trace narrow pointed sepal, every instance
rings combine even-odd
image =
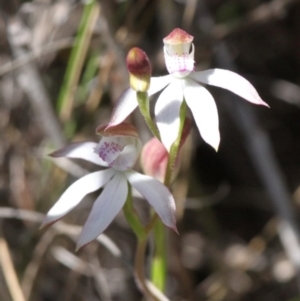
[[[218,69],[208,69],[208,70],[197,72],[190,74],[190,78],[196,81],[210,85],[216,86],[221,88],[226,89],[234,93],[248,101],[254,104],[261,105],[268,107],[270,106],[263,101],[254,87],[250,82],[243,77],[236,73],[228,70]]]
[[[184,95],[186,102],[192,113],[197,126],[200,133],[205,142],[212,146],[217,152],[218,150],[220,141],[219,124],[218,113],[216,105],[214,100],[212,96],[207,89],[192,80],[188,79],[183,79],[184,87]]]
[[[127,178],[129,183],[146,199],[156,212],[159,216],[164,224],[168,227],[172,229],[177,233],[178,233],[176,225],[176,215],[175,202],[173,197],[171,193],[168,188],[159,181],[149,176],[143,175],[134,171],[128,171],[124,173]]]
[[[72,143],[64,147],[49,154],[49,156],[56,158],[65,157],[69,158],[82,159],[104,167],[108,166],[106,162],[101,159],[94,151],[97,146],[97,143],[93,142],[78,142],[76,143]]]
[[[123,93],[117,102],[113,111],[112,114],[108,127],[117,125],[124,121],[134,110],[138,105],[136,94],[136,91],[131,88],[129,88]]]
[[[128,193],[128,185],[126,179],[122,173],[118,172],[105,187],[100,196],[96,200],[88,218],[78,239],[76,247],[76,251],[83,246],[87,244],[98,237],[108,226],[114,218],[122,208],[125,203]]]
[[[183,96],[182,81],[179,79],[174,79],[171,83],[160,95],[155,106],[155,116],[158,129],[159,129],[161,140],[165,147],[169,152],[172,145],[176,139],[178,135],[180,123],[180,108],[183,100]]]
[[[58,220],[64,216],[79,204],[84,197],[88,194],[99,189],[105,185],[111,178],[115,173],[115,171],[111,169],[106,169],[108,170],[104,170],[91,173],[81,178],[75,182],[65,191],[57,202],[53,206],[49,211],[46,216],[41,226],[41,228],[45,227],[53,223]]]

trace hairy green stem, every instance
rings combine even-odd
[[[186,115],[187,106],[185,101],[184,100],[180,108],[180,122],[178,134],[177,138],[171,147],[168,160],[164,182],[164,184],[168,187],[170,186],[172,179],[172,172],[175,164],[179,149],[180,145],[181,138],[184,126]]]
[[[166,282],[167,268],[167,257],[166,250],[167,252],[166,239],[166,230],[163,224],[159,219],[154,224],[154,233],[155,251],[151,269],[151,278],[154,284],[162,291],[164,291]],[[172,173],[178,153],[183,129],[186,116],[186,112],[187,106],[184,100],[180,109],[180,123],[179,130],[177,138],[171,147],[169,155],[168,162],[165,175],[164,183],[169,189],[171,184],[172,178]]]
[[[150,300],[156,301],[157,299],[152,293],[149,289],[147,285],[147,281],[145,275],[145,253],[147,245],[148,232],[141,222],[137,213],[133,205],[132,198],[132,188],[128,183],[128,195],[124,206],[123,211],[128,223],[136,235],[138,240],[135,258],[135,278],[138,285],[141,289],[145,296]]]
[[[147,239],[147,236],[145,228],[141,222],[135,209],[132,202],[132,190],[130,185],[128,183],[128,194],[123,210],[125,217],[128,223],[138,238],[138,239],[145,240]]]
[[[167,271],[166,238],[166,230],[162,222],[157,218],[157,214],[155,212],[149,224],[145,229],[146,235],[150,233],[153,228],[154,232],[155,251],[151,268],[151,279],[155,286],[163,292],[165,288]],[[183,129],[186,115],[186,110],[187,108],[184,100],[180,109],[180,124],[177,138],[171,147],[168,160],[164,182],[167,187],[170,187],[172,179],[172,172],[178,153]],[[139,238],[138,245],[136,254],[135,267],[136,274],[146,295],[151,295],[144,278],[145,276],[144,266],[146,245],[147,245],[147,239]],[[158,130],[150,115],[149,104],[149,100],[147,92],[137,92],[137,98],[140,110],[149,128],[155,137],[160,140],[160,135]]]
[[[148,93],[146,92],[137,92],[137,99],[139,106],[140,111],[144,118],[149,128],[154,136],[159,140],[161,140],[159,132],[155,124],[152,119],[150,114],[149,101]]]
[[[166,243],[166,231],[165,227],[159,218],[154,225],[154,234],[155,250],[154,255],[152,260],[151,273],[151,279],[155,286],[163,292],[165,288],[166,280],[167,266]]]

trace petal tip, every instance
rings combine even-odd
[[[220,138],[219,136],[217,141],[210,142],[212,141],[207,141],[204,139],[206,142],[207,143],[217,152],[219,151],[220,143]]]
[[[180,235],[176,225],[175,223],[173,227],[169,227],[178,235]]]
[[[76,245],[75,252],[77,252],[85,245],[82,245],[77,242]]]
[[[54,151],[50,153],[46,156],[53,157],[54,158],[59,157],[57,153],[57,151]]]
[[[42,230],[49,227],[59,220],[60,219],[51,219],[46,216],[39,228],[39,230]]]
[[[42,230],[46,228],[47,226],[47,224],[43,222],[39,227],[38,230]]]
[[[81,248],[87,244],[88,243],[81,242],[80,236],[78,240],[76,243],[75,253],[76,252],[78,252]]]
[[[270,107],[267,103],[263,101],[262,105],[268,108],[270,108]]]
[[[78,239],[77,243],[76,244],[75,252],[79,251],[81,249],[85,246],[92,242],[93,238],[92,240],[85,241],[83,237],[80,236]]]

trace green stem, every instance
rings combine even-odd
[[[179,130],[177,138],[171,147],[168,160],[164,182],[164,184],[168,187],[170,186],[172,179],[172,174],[173,168],[175,164],[179,149],[180,145],[181,138],[184,126],[186,115],[187,106],[185,101],[183,101],[183,102],[180,109],[180,121]]]
[[[152,301],[159,301],[159,299],[154,295],[153,294],[148,287],[147,282],[145,276],[145,256],[147,244],[147,239],[138,239],[138,243],[136,252],[135,261],[135,273],[136,279],[141,287],[145,296],[148,299]]]
[[[166,230],[160,219],[154,223],[154,233],[155,251],[154,258],[152,262],[151,273],[151,278],[154,284],[162,291],[164,291],[165,287],[167,271],[167,257],[166,250],[167,252],[166,241]],[[184,100],[180,109],[180,123],[179,130],[177,138],[171,147],[168,160],[164,182],[167,187],[170,187],[172,179],[172,173],[173,169],[179,149],[182,133],[186,116],[186,112],[187,106]]]
[[[141,240],[146,240],[147,236],[145,228],[142,223],[141,223],[137,213],[133,205],[132,198],[132,194],[131,187],[132,186],[128,185],[128,194],[123,210],[125,217],[128,223],[140,241]]]
[[[149,128],[154,136],[159,140],[160,140],[160,135],[158,130],[156,126],[151,117],[150,113],[149,102],[149,98],[147,92],[137,92],[137,99],[139,106],[140,111],[144,118]]]
[[[152,281],[157,288],[163,292],[165,288],[166,280],[167,266],[166,243],[166,231],[165,227],[162,222],[158,219],[155,224],[154,227],[154,232],[155,252],[152,260],[151,273],[151,277]]]
[[[132,190],[130,185],[128,183],[128,195],[125,204],[123,208],[124,214],[130,226],[136,235],[138,240],[135,258],[135,277],[138,284],[142,290],[145,296],[150,300],[159,301],[152,293],[149,289],[147,285],[147,281],[145,275],[145,255],[147,244],[148,233],[146,228],[143,226],[133,205],[132,198]]]

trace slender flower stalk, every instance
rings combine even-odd
[[[148,127],[152,133],[156,138],[160,140],[160,134],[157,127],[153,121],[152,118],[150,114],[149,99],[147,92],[137,92],[136,95],[137,95],[137,99],[139,106],[140,111],[142,114]]]
[[[218,112],[213,97],[203,84],[207,84],[229,90],[253,104],[268,106],[260,97],[255,89],[250,82],[238,74],[228,70],[218,69],[212,69],[194,72],[194,56],[195,48],[192,42],[193,37],[181,29],[175,28],[164,40],[164,53],[166,66],[170,74],[162,77],[152,77],[151,80],[148,95],[150,96],[163,89],[155,106],[155,114],[157,126],[159,130],[161,139],[167,150],[170,151],[172,145],[177,138],[180,125],[180,109],[184,99],[191,111],[198,129],[203,139],[217,151],[220,141]],[[121,97],[114,111],[111,119],[109,125],[113,126],[121,122],[138,106],[138,102],[131,89],[128,89]]]
[[[77,244],[77,249],[88,243],[99,236],[107,227],[124,205],[130,192],[129,185],[133,187],[142,194],[154,209],[165,225],[177,231],[175,221],[175,203],[173,197],[168,189],[159,181],[149,176],[143,175],[131,169],[138,158],[142,145],[140,140],[134,127],[128,124],[124,123],[113,128],[111,127],[107,129],[105,125],[97,127],[97,133],[103,137],[98,144],[93,142],[74,143],[63,148],[51,154],[54,157],[80,158],[105,167],[109,168],[91,173],[79,179],[68,188],[47,214],[42,226],[44,226],[54,223],[65,215],[81,202],[85,195],[104,187],[102,192],[95,202],[88,218],[79,237]],[[136,218],[134,217],[135,226],[140,227]],[[143,230],[139,229],[140,236],[143,236]]]

